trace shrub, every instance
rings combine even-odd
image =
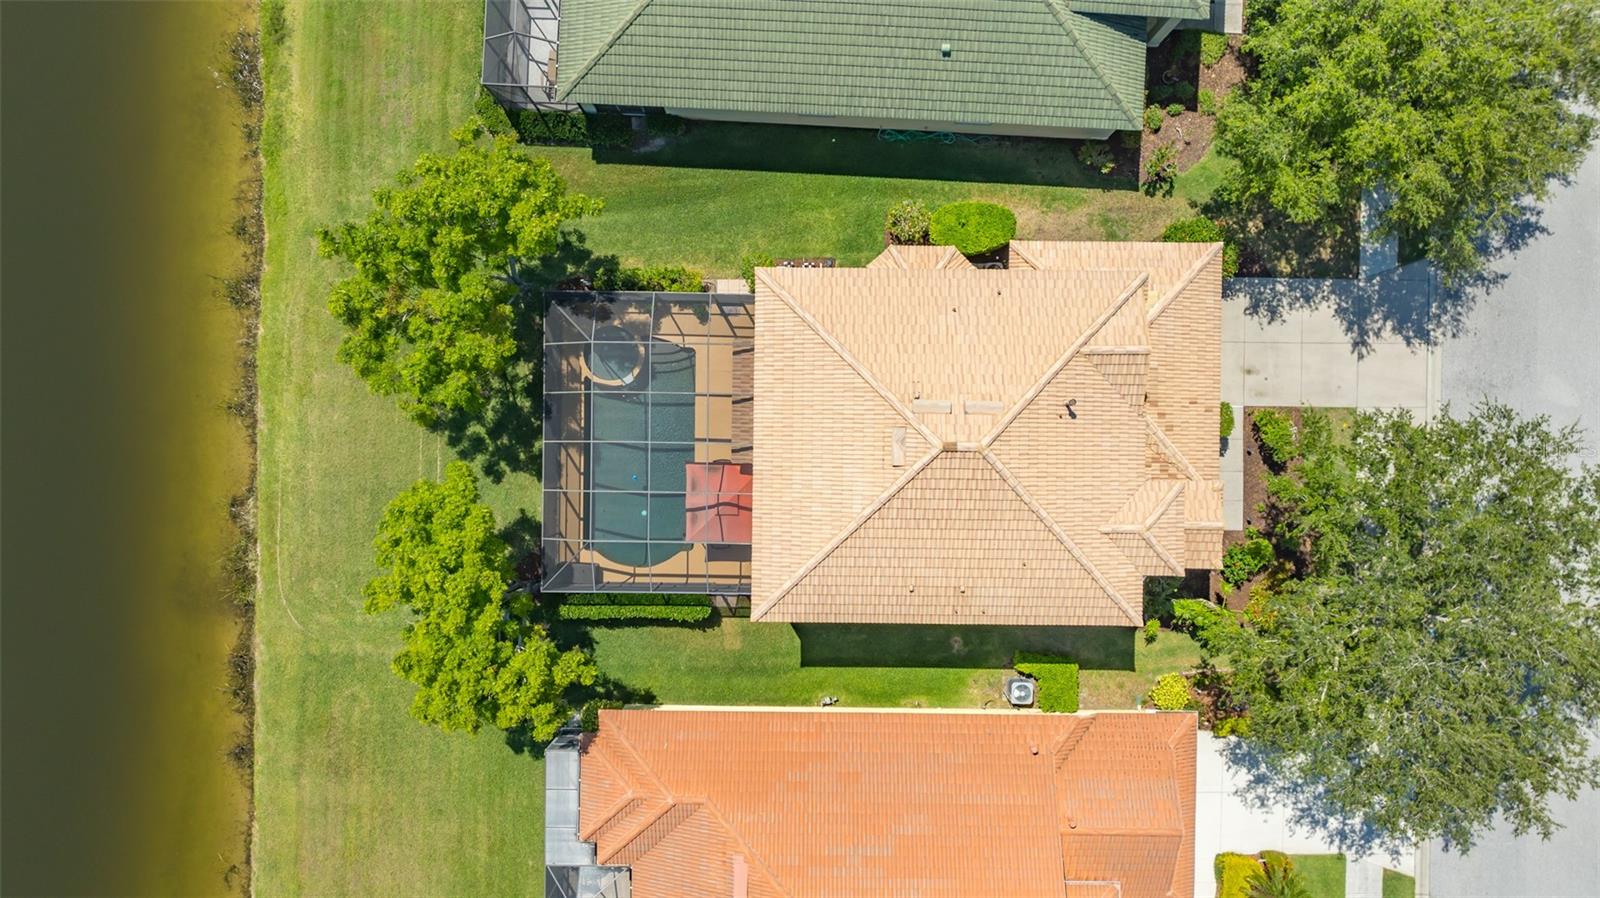
[[[623,707],[623,703],[615,700],[601,699],[592,699],[583,705],[580,714],[580,725],[583,732],[594,733],[598,731],[599,721],[599,711],[607,709],[619,709]]]
[[[1160,621],[1157,619],[1152,619],[1147,621],[1144,627],[1144,639],[1147,644],[1153,644],[1158,638],[1160,630]]]
[[[746,281],[749,291],[753,294],[755,287],[755,269],[762,267],[771,267],[775,265],[775,259],[770,254],[762,252],[754,252],[741,255],[740,266],[740,276]]]
[[[1237,626],[1237,623],[1228,611],[1204,599],[1178,599],[1173,601],[1172,608],[1175,629],[1181,629],[1193,635],[1202,646],[1208,646],[1214,642],[1214,634],[1218,634],[1224,628]]]
[[[941,207],[932,214],[929,227],[931,242],[940,245],[952,245],[965,255],[972,256],[992,252],[1006,246],[1016,233],[1016,220],[1014,214],[1004,206],[980,202],[956,202]]]
[[[1287,857],[1277,852],[1262,852],[1264,868],[1253,873],[1247,880],[1247,898],[1311,898],[1305,879],[1289,862]],[[1266,859],[1269,853],[1282,861]]]
[[[611,259],[591,269],[590,278],[593,289],[600,291],[636,291],[699,292],[703,287],[704,275],[700,272],[680,266],[619,267]]]
[[[1183,104],[1174,102],[1165,107],[1165,112],[1168,117],[1177,117],[1183,113],[1184,109]]]
[[[1187,679],[1183,675],[1176,673],[1163,674],[1148,693],[1148,701],[1158,709],[1170,711],[1185,710],[1192,707],[1192,696]]]
[[[1159,132],[1164,121],[1164,116],[1161,108],[1156,105],[1151,105],[1144,111],[1143,122],[1146,129],[1153,132]]]
[[[1095,141],[1085,143],[1079,146],[1077,153],[1078,160],[1085,166],[1098,171],[1103,175],[1111,173],[1115,167],[1115,158],[1108,144],[1104,142]]]
[[[1232,433],[1236,422],[1233,408],[1230,403],[1226,401],[1220,402],[1220,417],[1219,424],[1220,436],[1226,438]]]
[[[486,88],[480,86],[475,103],[475,113],[488,133],[495,136],[515,136],[517,132],[508,116],[506,111]]]
[[[1120,142],[1125,149],[1136,150],[1140,148],[1143,138],[1142,132],[1134,130],[1125,130],[1120,132]]]
[[[1297,455],[1297,440],[1293,423],[1287,415],[1274,409],[1269,408],[1252,411],[1252,419],[1256,434],[1265,452],[1268,462],[1280,469]]]
[[[527,144],[588,146],[590,141],[587,118],[581,113],[543,112],[533,109],[519,110],[517,122],[517,132],[521,141]]]
[[[1216,96],[1214,92],[1208,89],[1201,89],[1198,93],[1197,104],[1197,109],[1201,113],[1208,116],[1216,116],[1218,109],[1218,104]]]
[[[1249,735],[1249,717],[1239,716],[1224,718],[1216,723],[1213,731],[1215,736],[1220,737],[1236,736],[1244,737]]]
[[[1148,161],[1142,187],[1146,195],[1153,196],[1157,195],[1172,196],[1177,171],[1174,148],[1170,143],[1154,149]]]
[[[1016,652],[1013,665],[1018,673],[1031,677],[1038,682],[1037,706],[1045,712],[1073,713],[1078,710],[1078,666],[1064,657],[1028,652]]]
[[[1232,587],[1237,587],[1270,565],[1275,558],[1272,544],[1252,528],[1247,531],[1247,540],[1229,547],[1223,554],[1222,565],[1222,580]]]
[[[1215,878],[1217,885],[1217,898],[1248,898],[1248,879],[1263,868],[1256,859],[1247,855],[1230,852],[1217,854],[1214,864]]]
[[[1263,850],[1258,853],[1258,857],[1264,867],[1270,868],[1275,867],[1292,867],[1293,865],[1289,856],[1282,852],[1274,850]]]
[[[1228,49],[1228,40],[1225,34],[1201,33],[1200,38],[1200,62],[1206,66],[1213,66],[1220,62],[1227,53]]]
[[[1222,267],[1222,275],[1226,278],[1232,277],[1237,273],[1239,258],[1238,247],[1226,241],[1224,229],[1215,221],[1202,215],[1189,218],[1180,219],[1169,224],[1159,238],[1164,242],[1199,242],[1203,243],[1218,242],[1224,243]]]
[[[928,242],[930,222],[929,212],[925,204],[919,200],[908,199],[899,202],[887,212],[885,228],[893,242],[899,244],[924,244]]]

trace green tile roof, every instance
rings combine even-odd
[[[1211,0],[1070,0],[1069,5],[1075,12],[1089,14],[1132,15],[1187,19],[1208,19],[1211,14]]]
[[[556,99],[578,103],[930,121],[950,124],[998,124],[1095,129],[1140,128],[1145,62],[1145,18],[1138,16],[1086,15],[1071,11],[1066,0],[565,0],[561,8]],[[940,54],[943,43],[952,47],[949,59]]]

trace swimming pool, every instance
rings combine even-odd
[[[685,468],[694,458],[695,418],[695,351],[688,347],[658,339],[649,341],[645,370],[624,386],[610,386],[595,382],[589,384],[591,459],[589,541],[597,552],[620,564],[649,567],[690,548],[685,539]],[[621,355],[613,348],[601,357],[605,343],[593,344],[591,367],[603,366],[609,371],[617,367],[610,361]]]

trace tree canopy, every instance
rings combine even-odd
[[[1226,187],[1247,198],[1265,199],[1296,222],[1306,223],[1350,209],[1363,189],[1384,186],[1393,202],[1379,220],[1380,233],[1412,237],[1447,276],[1471,275],[1482,268],[1481,242],[1504,237],[1521,216],[1519,200],[1545,197],[1549,179],[1572,174],[1584,158],[1596,121],[1584,108],[1600,99],[1600,21],[1594,0],[1503,0],[1491,3],[1450,0],[1358,0],[1334,4],[1318,0],[1274,0],[1252,7],[1250,29],[1243,48],[1259,62],[1256,72],[1224,106],[1219,121],[1220,147],[1240,163]]]
[[[419,720],[445,730],[475,732],[485,724],[509,730],[526,727],[536,740],[547,740],[572,713],[562,694],[568,686],[592,684],[598,672],[591,657],[579,649],[558,650],[544,627],[530,622],[533,603],[529,596],[507,592],[510,570],[507,545],[498,534],[492,510],[480,503],[477,482],[468,465],[458,461],[448,465],[442,482],[421,480],[394,499],[384,512],[375,543],[377,563],[386,571],[369,582],[364,590],[367,613],[379,614],[403,605],[414,615],[404,632],[405,646],[392,662],[396,673],[419,686],[411,710]]]
[[[1373,828],[1391,846],[1437,837],[1464,847],[1499,814],[1519,831],[1552,832],[1546,800],[1600,781],[1600,763],[1588,757],[1586,728],[1600,716],[1600,610],[1585,601],[1600,592],[1600,469],[1573,463],[1581,438],[1574,429],[1554,430],[1545,418],[1520,419],[1506,406],[1485,403],[1464,420],[1447,417],[1422,427],[1400,414],[1359,415],[1346,436],[1321,415],[1308,411],[1300,438],[1302,457],[1286,474],[1270,478],[1269,491],[1283,519],[1273,534],[1304,567],[1263,597],[1256,595],[1241,624],[1208,625],[1200,638],[1233,666],[1228,689],[1249,712],[1248,738],[1285,782],[1310,788],[1289,790],[1326,813]]]
[[[599,211],[599,202],[568,192],[548,162],[525,155],[508,136],[482,140],[482,126],[475,122],[456,132],[456,150],[449,154],[426,153],[396,177],[395,185],[373,191],[373,209],[365,219],[319,232],[321,253],[351,263],[354,273],[335,284],[329,299],[330,312],[348,329],[338,353],[377,393],[400,396],[402,406],[420,423],[431,426],[452,413],[474,414],[484,406],[492,384],[505,375],[516,354],[513,301],[527,285],[523,272],[532,261],[555,251],[563,222]]]

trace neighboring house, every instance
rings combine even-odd
[[[575,104],[587,111],[663,111],[688,118],[1051,137],[1104,139],[1116,130],[1140,130],[1144,96],[1146,51],[1179,27],[1238,32],[1238,0],[934,0],[488,0],[483,83],[510,105]]]
[[[1220,391],[1220,244],[1014,242],[1007,270],[979,270],[949,247],[892,247],[863,269],[760,268],[754,297],[707,294],[556,295],[547,314],[544,589],[551,591],[704,591],[751,595],[752,619],[824,622],[1139,626],[1144,578],[1218,566],[1223,533],[1217,426]],[[691,542],[688,533],[750,534],[748,543]]]
[[[576,778],[576,820],[570,788],[558,784],[546,841],[559,846],[547,870],[548,894],[560,896],[627,895],[637,898],[808,898],[874,896],[1049,898],[1192,898],[1194,867],[1196,717],[1189,713],[1111,712],[1081,715],[966,712],[666,708],[600,712],[599,734],[559,748],[565,779]]]

